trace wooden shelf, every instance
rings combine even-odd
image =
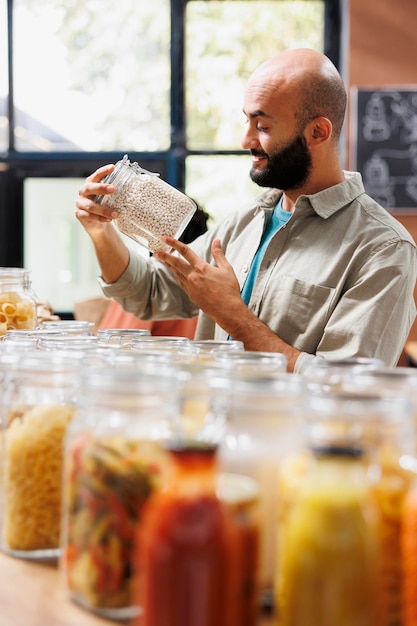
[[[0,553],[0,626],[107,626],[120,623],[101,618],[85,611],[72,602],[67,598],[57,565],[27,561],[11,557]],[[271,617],[260,617],[259,626],[273,626],[273,621]]]

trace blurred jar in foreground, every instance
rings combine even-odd
[[[63,320],[60,319],[56,320],[46,320],[41,323],[39,327],[40,330],[56,330],[64,334],[89,335],[93,335],[94,331],[94,323],[92,322],[81,320]]]
[[[415,626],[417,623],[417,519],[417,480],[415,480],[406,498],[402,514],[401,525],[401,540],[402,574],[402,626]]]
[[[40,329],[39,333],[38,344],[38,350],[47,352],[58,351],[83,351],[95,349],[98,344],[96,336],[86,335],[53,333],[47,332],[44,334]]]
[[[75,412],[78,383],[78,360],[67,355],[47,354],[35,352],[19,354],[19,362],[10,369],[2,402],[3,465],[2,485],[3,507],[1,537],[1,549],[14,556],[30,559],[45,559],[56,558],[59,553],[61,510],[61,487],[63,456],[62,448],[65,432]]]
[[[142,519],[137,531],[137,539],[135,595],[142,611],[133,623],[137,626],[194,626],[202,624],[206,626],[255,626],[257,620],[256,581],[258,527],[250,517],[256,493],[252,485],[242,498],[242,484],[237,476],[234,482],[223,477],[222,488],[223,502],[219,496],[219,476],[216,460],[216,445],[204,442],[180,440],[165,443],[170,454],[170,469],[164,489],[151,495],[144,507]]]
[[[2,267],[0,270],[0,339],[4,336],[8,330],[24,330],[36,328],[37,323],[36,304],[36,300],[33,293],[30,288],[30,283],[27,270],[20,268],[6,268]]]
[[[16,331],[18,336],[15,335],[14,337],[8,335],[9,331],[7,332],[0,344],[0,350],[4,352],[6,351],[10,352],[17,351],[15,352],[35,351],[37,348],[37,339],[34,337],[27,336],[20,331]]]
[[[258,577],[262,603],[268,605],[272,603],[272,596],[277,567],[277,528],[280,503],[278,484],[279,468],[287,455],[292,455],[301,450],[302,444],[302,421],[305,385],[303,379],[295,374],[280,373],[275,378],[237,374],[230,380],[223,402],[214,409],[226,412],[225,433],[221,440],[219,452],[219,463],[222,471],[236,473],[253,478],[259,486],[259,501],[261,534],[260,541],[260,563]]]
[[[303,466],[286,466],[281,477],[281,493],[287,496],[281,512],[279,564],[276,592],[280,626],[352,626],[387,626],[401,623],[401,559],[397,521],[411,481],[411,473],[401,467],[402,456],[407,450],[411,407],[403,397],[330,392],[307,394],[306,403],[308,446]]]
[[[287,368],[287,360],[284,354],[273,352],[264,352],[232,350],[221,350],[213,352],[213,360],[220,365],[239,373],[259,374],[264,376],[269,374],[272,375],[279,373],[286,372]]]
[[[414,489],[408,494],[410,482],[417,473],[416,444],[417,422],[417,369],[402,367],[372,369],[358,373],[352,372],[346,377],[345,386],[359,393],[375,393],[392,396],[400,395],[408,399],[411,405],[412,413],[406,449],[398,438],[398,431],[392,428],[390,433],[386,434],[383,442],[381,437],[381,481],[374,487],[379,505],[379,517],[378,532],[383,546],[380,576],[386,590],[381,596],[379,617],[383,626],[388,626],[392,623],[401,623],[402,604],[404,615],[404,625],[409,626],[417,622],[417,611],[415,599],[417,592],[417,575],[416,556],[417,536],[413,537],[417,522],[415,505],[416,501]]]
[[[179,398],[178,413],[173,423],[176,429],[174,436],[189,440],[206,441],[213,443],[219,443],[224,435],[226,414],[225,409],[225,398],[230,381],[230,377],[222,368],[218,368],[206,361],[190,362],[180,360],[174,364],[178,372],[178,384]]]
[[[244,348],[243,342],[235,340],[227,340],[223,341],[211,340],[191,340],[187,343],[179,346],[179,350],[180,354],[192,361],[208,361],[212,359],[216,353],[223,351],[227,352],[232,351],[236,351],[243,352]]]
[[[69,597],[85,609],[111,619],[128,619],[138,612],[131,595],[133,543],[135,528],[141,515],[142,506],[154,489],[158,488],[163,477],[165,454],[157,442],[171,430],[170,415],[176,412],[176,378],[172,371],[161,368],[151,371],[133,361],[116,366],[86,367],[82,369],[81,390],[82,402],[65,440],[64,503],[61,565]]]
[[[98,342],[108,345],[126,347],[131,347],[135,340],[144,336],[150,337],[151,333],[150,330],[144,329],[98,329],[97,336]]]
[[[344,386],[346,390],[355,391],[363,393],[372,393],[396,395],[403,395],[408,398],[412,406],[412,411],[414,422],[414,428],[417,435],[417,368],[403,367],[388,368],[386,367],[370,368],[365,370],[357,371],[354,369],[346,374],[344,378]]]
[[[166,350],[177,352],[180,346],[189,344],[190,340],[186,337],[178,336],[152,336],[142,335],[132,339],[132,349],[141,350],[146,350],[150,349],[155,350],[157,349]]]
[[[345,376],[354,371],[359,373],[365,370],[383,367],[384,363],[379,359],[375,358],[357,357],[337,360],[317,359],[308,362],[302,371],[302,375],[306,382],[308,389],[326,391],[331,390],[338,391],[342,389]]]

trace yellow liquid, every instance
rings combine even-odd
[[[364,515],[366,498],[365,477],[358,461],[345,459],[318,460],[309,481],[299,499],[283,521],[280,534],[280,563],[277,581],[277,604],[278,622],[281,626],[371,626],[373,622],[375,590],[374,564],[375,557],[372,527]]]

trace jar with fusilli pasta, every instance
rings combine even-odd
[[[1,400],[2,471],[1,480],[2,509],[0,550],[13,556],[26,559],[56,559],[59,553],[61,510],[61,490],[64,435],[76,411],[78,384],[79,358],[68,352],[44,352],[36,351],[20,353],[19,360],[11,365],[6,382],[3,386]]]

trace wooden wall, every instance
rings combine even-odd
[[[348,31],[346,57],[346,75],[349,86],[361,87],[417,84],[417,0],[345,0]],[[417,242],[417,205],[415,214],[396,214],[397,219],[402,222]],[[415,322],[408,338],[413,341],[417,341],[417,322]],[[347,132],[347,166],[351,167],[349,160],[349,137]],[[414,295],[417,303],[417,288]]]

